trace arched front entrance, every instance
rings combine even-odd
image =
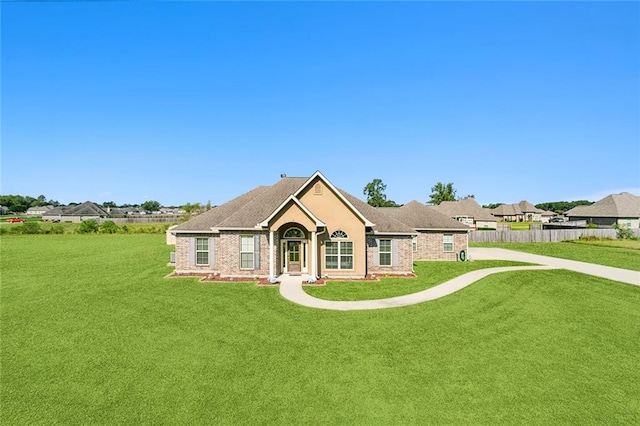
[[[281,257],[281,267],[283,273],[296,274],[309,273],[309,244],[307,232],[302,227],[295,224],[289,224],[284,226],[280,237],[281,245],[280,249]]]

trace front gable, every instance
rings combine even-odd
[[[364,233],[365,225],[368,221],[344,198],[340,192],[336,190],[321,176],[317,176],[309,182],[297,195],[301,202],[317,217],[327,226],[327,231],[330,233],[335,230],[340,229],[346,232],[350,235]]]
[[[267,225],[270,230],[276,231],[283,225],[287,223],[297,223],[305,227],[309,231],[315,231],[317,227],[323,225],[317,218],[296,199],[291,196],[284,205],[280,207],[270,219],[261,225]]]
[[[336,187],[318,171],[317,171],[298,189],[294,195],[299,199],[315,213],[316,211],[313,206],[317,205],[320,200],[329,201],[336,207],[335,201],[339,200],[340,204],[348,209],[351,215],[356,216],[364,225],[369,227],[374,226]],[[310,193],[314,197],[307,197]],[[344,212],[344,208],[340,210]]]

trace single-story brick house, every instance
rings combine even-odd
[[[428,206],[431,208],[475,229],[482,229],[493,230],[497,229],[497,218],[491,214],[489,210],[483,208],[473,197],[467,198],[455,201],[443,201],[440,205]]]
[[[536,207],[528,201],[524,200],[520,202],[512,204],[504,204],[490,210],[491,214],[501,221],[518,222],[538,222],[542,221],[545,211]]]
[[[259,186],[170,230],[175,236],[175,273],[180,274],[215,274],[224,277],[275,277],[281,274],[308,274],[314,277],[363,277],[370,274],[412,274],[414,260],[423,259],[455,260],[460,250],[467,250],[467,239],[469,228],[416,202],[412,202],[392,212],[387,209],[375,208],[336,187],[320,173],[316,172],[309,178],[283,177],[272,186]]]
[[[46,205],[48,206],[42,206],[32,207],[28,208],[26,212],[24,213],[28,216],[41,216],[50,211],[55,207],[51,205]]]
[[[100,222],[114,218],[121,218],[125,216],[118,208],[103,208],[90,201],[87,201],[79,205],[61,206],[56,207],[48,211],[42,215],[42,220],[46,222],[69,222],[78,223],[90,219]]]
[[[611,194],[593,204],[586,206],[577,206],[564,213],[572,221],[577,221],[584,220],[588,223],[595,224],[601,227],[612,227],[617,224],[617,225],[631,229],[636,229],[640,228],[640,196],[635,195],[628,192],[624,192],[619,194]]]

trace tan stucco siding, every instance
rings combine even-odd
[[[465,232],[452,233],[454,232],[420,232],[418,236],[418,243],[417,252],[414,252],[414,260],[448,260],[453,261],[457,260],[457,254],[462,250],[468,251],[468,234]],[[453,235],[454,244],[452,252],[444,252],[444,234]]]
[[[298,197],[303,204],[320,220],[326,225],[327,231],[319,237],[319,253],[318,274],[322,276],[327,274],[337,276],[364,276],[366,272],[366,239],[364,222],[318,177]],[[335,230],[341,230],[347,233],[349,241],[353,242],[354,258],[354,268],[349,270],[343,269],[338,270],[332,269],[326,269],[325,260],[325,242]]]
[[[316,223],[310,218],[308,214],[301,209],[298,205],[291,201],[289,205],[282,209],[273,219],[269,225],[269,230],[278,231],[280,227],[288,223],[296,223],[302,225],[308,231],[316,231]]]

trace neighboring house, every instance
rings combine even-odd
[[[511,222],[538,222],[542,221],[545,211],[536,207],[529,202],[524,200],[520,202],[512,204],[504,204],[490,210],[491,214],[499,220]]]
[[[571,221],[577,221],[584,220],[588,223],[592,223],[604,227],[611,227],[615,224],[629,228],[640,229],[640,197],[627,192],[609,195],[593,204],[586,206],[577,206],[564,213]]]
[[[44,206],[32,207],[28,208],[25,214],[31,216],[41,216],[50,211],[54,208],[53,206],[49,205],[48,206]]]
[[[0,214],[3,215],[7,214],[9,211],[8,207],[0,205]]]
[[[557,216],[557,215],[555,212],[546,210],[541,213],[541,222],[545,223],[549,223],[551,219]]]
[[[218,274],[223,277],[275,277],[283,273],[306,274],[317,277],[362,277],[372,274],[409,274],[413,272],[414,248],[416,243],[419,254],[421,232],[404,223],[403,218],[376,208],[337,188],[318,171],[308,178],[284,177],[272,186],[260,186],[224,204],[215,207],[172,229],[176,237],[175,268],[176,274]],[[467,248],[467,229],[433,227],[433,232],[441,236],[439,242],[433,241],[429,248],[432,258],[455,260],[456,251]],[[405,209],[399,208],[400,216],[419,215],[423,208],[410,203]]]
[[[475,199],[470,197],[456,201],[444,201],[438,205],[428,206],[431,208],[473,228],[478,229],[497,229],[497,218],[491,214],[489,210],[482,208]]]
[[[140,209],[133,207],[125,207],[120,209],[124,214],[128,216],[137,215],[141,214],[141,213]]]
[[[89,201],[73,206],[62,206],[54,208],[42,215],[42,221],[61,222],[81,222],[85,220],[92,219],[96,220],[100,222],[112,218],[119,218],[124,217],[124,213],[117,208],[103,208]]]

